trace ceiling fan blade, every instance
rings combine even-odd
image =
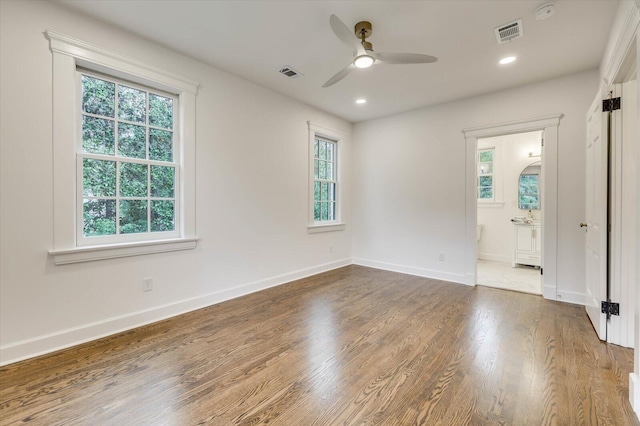
[[[371,52],[371,54],[376,60],[376,62],[387,64],[410,64],[431,63],[436,62],[438,58],[431,56],[422,54],[406,53],[395,53],[375,52]]]
[[[355,65],[352,64],[354,63],[350,63],[350,64],[340,71],[325,83],[322,87],[325,88],[333,85],[341,80],[347,75],[354,69],[355,69]]]
[[[366,54],[364,48],[358,39],[355,35],[335,14],[331,14],[330,19],[330,25],[333,31],[338,38],[345,44],[352,49],[355,55],[359,55]]]

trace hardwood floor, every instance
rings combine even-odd
[[[349,266],[49,355],[0,368],[0,423],[4,425],[28,423],[43,425],[192,425],[206,424],[347,425],[373,424],[396,425],[475,425],[492,424],[531,425],[639,424],[628,402],[628,374],[633,369],[633,351],[598,341],[582,307],[546,301],[542,297],[481,287],[470,287],[356,266]]]

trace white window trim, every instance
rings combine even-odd
[[[309,176],[308,195],[309,199],[308,208],[308,233],[312,234],[325,232],[340,231],[344,230],[346,225],[342,220],[342,184],[341,180],[342,174],[342,145],[345,139],[345,134],[339,131],[327,128],[308,121],[309,137],[308,145],[309,149],[308,157],[309,165]],[[314,217],[314,143],[316,135],[325,138],[336,141],[336,173],[337,177],[336,192],[336,209],[334,221],[329,221],[315,222]]]
[[[53,247],[49,252],[56,264],[72,263],[195,248],[198,240],[195,233],[195,102],[198,84],[189,80],[135,60],[67,36],[51,31],[46,31],[45,36],[49,41],[53,59],[53,200],[54,224]],[[76,210],[77,112],[76,97],[68,95],[77,91],[76,71],[79,67],[113,76],[177,95],[179,102],[179,136],[182,143],[180,148],[181,176],[179,192],[181,211],[176,227],[179,231],[179,237],[173,239],[110,244],[82,247],[77,246]]]

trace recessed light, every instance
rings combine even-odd
[[[513,62],[516,61],[517,58],[514,56],[510,56],[508,57],[503,58],[498,62],[502,65],[508,64]]]
[[[358,99],[354,102],[356,102],[356,104],[365,104],[367,102],[366,99]]]

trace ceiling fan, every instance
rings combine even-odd
[[[348,46],[353,49],[354,60],[325,83],[322,87],[325,88],[333,85],[341,80],[356,68],[367,68],[375,64],[416,64],[437,62],[437,58],[429,55],[410,53],[396,53],[374,52],[372,43],[365,41],[372,33],[372,24],[367,21],[358,22],[355,27],[353,34],[344,23],[333,13],[330,17],[330,26],[337,37]]]

